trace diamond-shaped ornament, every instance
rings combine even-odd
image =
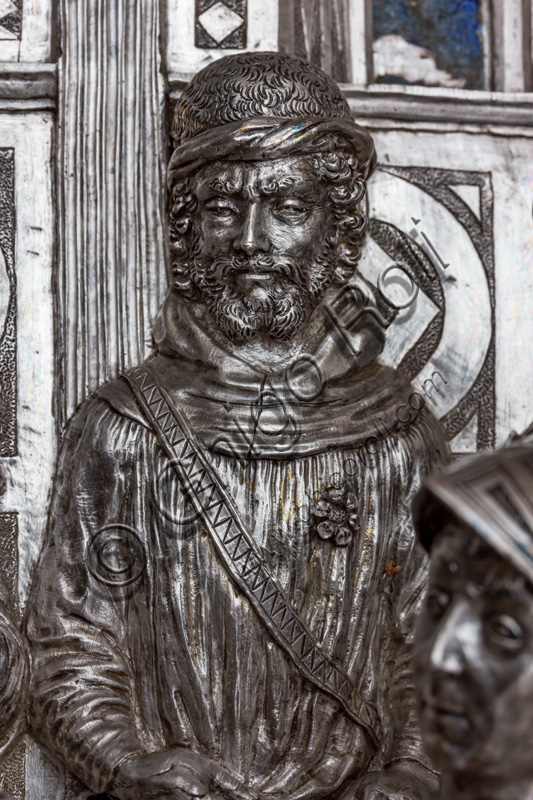
[[[10,14],[14,13],[18,11],[18,9],[11,0],[0,0],[0,19]]]
[[[243,24],[244,21],[242,17],[236,13],[222,2],[218,2],[198,17],[198,21],[209,35],[217,42],[221,42]]]
[[[4,40],[9,39],[16,39],[19,37],[8,29],[3,27],[2,23],[2,19],[12,14],[19,12],[19,9],[9,0],[0,0],[0,39]]]

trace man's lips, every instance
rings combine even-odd
[[[241,271],[236,274],[237,279],[240,280],[246,279],[251,280],[267,281],[280,274],[272,271],[265,272],[263,271]]]
[[[433,728],[442,736],[452,742],[461,740],[470,733],[472,729],[469,716],[463,707],[453,704],[440,704],[424,703],[422,707],[422,713],[427,723]]]
[[[439,705],[433,704],[425,703],[423,707],[431,713],[438,716],[443,715],[450,716],[463,717],[467,716],[465,710],[456,706]]]
[[[281,270],[275,269],[249,269],[236,270],[232,273],[234,282],[238,288],[245,291],[255,285],[260,284],[264,285],[274,283],[280,279],[288,277]]]
[[[264,286],[272,283],[275,277],[272,273],[264,272],[254,272],[244,271],[235,274],[234,279],[235,286],[242,292],[247,292],[255,287]]]

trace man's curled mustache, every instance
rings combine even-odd
[[[299,266],[291,260],[285,257],[275,257],[267,253],[260,252],[252,255],[240,254],[235,255],[221,254],[213,259],[203,258],[203,279],[212,287],[223,282],[234,273],[245,272],[245,273],[264,272],[270,273],[274,276],[283,276],[301,284],[303,282]]]

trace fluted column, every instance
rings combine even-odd
[[[350,0],[280,0],[279,9],[279,49],[284,52],[297,54],[320,66],[336,80],[342,82],[352,81],[350,30]]]
[[[59,332],[58,369],[61,376],[57,408],[59,422],[62,426],[75,408],[96,386],[145,357],[150,340],[150,327],[165,288],[163,121],[164,94],[159,46],[159,0],[63,0],[61,9],[62,51],[60,78],[58,158],[59,260],[57,271],[57,284]]]

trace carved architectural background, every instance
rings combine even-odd
[[[16,615],[20,618],[20,607],[18,588],[18,536],[17,513],[0,513],[0,579],[7,590]],[[17,800],[25,800],[25,773],[26,745],[22,740],[15,747],[0,763],[0,786]]]
[[[380,268],[397,258],[414,267],[421,292],[413,318],[394,325],[385,359],[401,366],[417,387],[437,368],[449,382],[428,401],[443,420],[455,453],[503,443],[513,429],[522,430],[533,417],[533,312],[532,128],[533,97],[403,85],[372,85],[372,3],[368,0],[218,0],[63,0],[54,7],[50,0],[0,0],[0,401],[13,411],[0,435],[0,574],[23,606],[31,570],[41,542],[57,438],[69,415],[94,387],[149,353],[151,321],[166,287],[164,222],[165,100],[176,98],[186,78],[211,60],[242,49],[295,51],[321,65],[345,86],[355,114],[375,135],[381,164],[370,191],[371,222],[367,253],[360,267],[374,283]],[[491,88],[519,93],[531,87],[531,53],[527,45],[526,0],[507,0],[493,5],[490,58]],[[0,764],[0,782],[19,800],[79,800],[92,795],[51,765],[36,746],[27,742]],[[450,268],[441,274],[414,230],[413,215]],[[15,313],[15,271],[17,277],[18,317]],[[51,150],[53,122],[59,123]],[[49,181],[53,163],[55,195]]]
[[[52,54],[52,31],[54,26],[52,0],[0,0],[0,62],[20,62],[33,65],[51,60]],[[27,96],[28,100],[34,100],[34,94],[31,90]],[[3,75],[3,81],[9,81],[9,76]]]
[[[490,75],[484,76],[484,52],[489,46],[486,14],[489,5],[483,0],[471,0],[467,2],[450,2],[446,0],[435,0],[431,2],[411,3],[404,0],[373,0],[372,6],[374,49],[374,72],[376,81],[380,83],[420,83],[424,85],[437,85],[471,89],[482,89],[490,85]]]
[[[0,96],[0,169],[0,394],[2,428],[0,439],[0,579],[7,589],[15,611],[23,611],[32,566],[37,555],[45,522],[51,475],[55,459],[56,427],[53,416],[54,368],[52,280],[52,251],[53,235],[51,173],[51,115],[44,105],[51,100],[38,97],[29,102],[13,99],[13,95],[27,79],[23,70],[10,70],[15,86],[0,86],[10,97]],[[15,748],[0,760],[0,786],[18,800],[24,800],[26,793],[26,774],[33,774],[32,745],[22,738]],[[38,91],[45,91],[43,78]]]
[[[0,457],[16,456],[17,452],[17,434],[16,377],[17,373],[16,354],[16,312],[17,306],[15,264],[15,236],[14,155],[13,149],[1,149],[0,154]]]
[[[64,64],[60,89],[59,121],[60,125],[59,156],[58,216],[60,227],[60,266],[57,284],[62,359],[57,362],[62,381],[60,420],[62,425],[78,404],[98,385],[145,357],[151,339],[151,320],[160,304],[166,283],[164,238],[163,89],[160,71],[159,32],[159,3],[155,0],[115,0],[111,3],[96,4],[90,0],[67,0],[62,4]]]
[[[280,26],[279,49],[283,52],[294,53],[319,65],[339,82],[347,82],[351,81],[349,27],[349,0],[328,0],[288,0],[280,5]]]
[[[200,48],[245,49],[247,45],[247,19],[248,13],[247,0],[196,0],[195,39],[195,45]]]
[[[0,0],[0,40],[20,39],[21,34],[22,12],[22,0]]]
[[[490,327],[494,331],[495,322],[494,248],[493,233],[493,194],[490,174],[463,171],[414,167],[413,168],[382,166],[382,171],[403,179],[430,195],[447,209],[468,234],[483,267],[490,310]],[[370,223],[370,235],[385,252],[392,262],[401,262],[414,281],[438,308],[438,312],[396,365],[413,383],[439,349],[445,352],[446,343],[443,337],[446,314],[446,299],[441,276],[431,257],[432,252],[422,248],[413,237],[407,235],[390,224],[373,218]],[[470,373],[470,385],[456,400],[455,404],[440,417],[449,440],[459,437],[456,445],[460,445],[461,433],[468,429],[475,442],[475,449],[486,449],[495,445],[495,336],[493,332],[482,354],[481,366]],[[447,391],[455,390],[452,385]]]
[[[225,55],[246,50],[278,50],[278,20],[281,7],[278,0],[165,0],[163,16],[166,42],[163,55],[163,68],[168,74],[191,75],[210,62]]]

